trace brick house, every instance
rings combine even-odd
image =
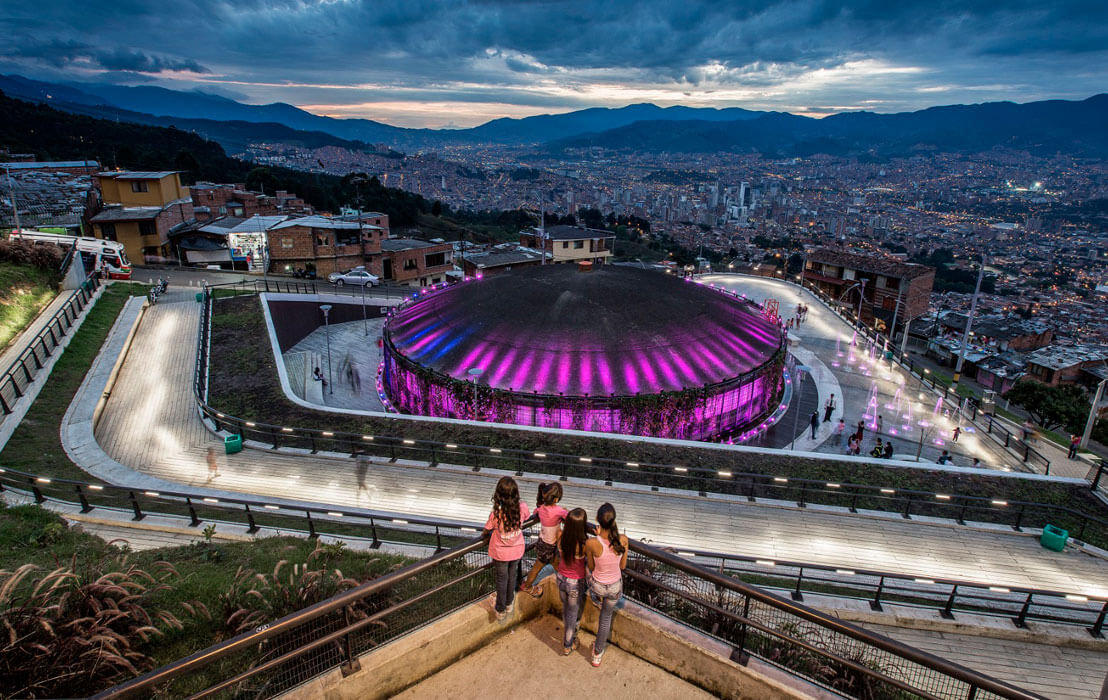
[[[189,188],[197,220],[203,221],[211,220],[224,216],[247,218],[257,215],[271,216],[281,214],[312,215],[312,208],[294,194],[290,195],[287,191],[279,190],[272,196],[246,190],[245,185],[240,183],[222,184],[199,182]]]
[[[298,268],[313,271],[320,277],[364,265],[374,274],[378,274],[383,242],[388,237],[387,218],[383,215],[363,215],[359,221],[355,216],[352,221],[315,215],[285,220],[268,228],[266,233],[271,271],[290,273]],[[385,226],[366,223],[367,218],[385,221]]]
[[[123,244],[127,255],[132,261],[161,262],[174,256],[168,239],[171,233],[194,219],[193,204],[176,171],[147,172],[109,171],[94,175],[94,183],[99,191],[103,208],[90,219],[95,237],[117,241]]]
[[[615,239],[613,232],[576,226],[556,225],[545,228],[545,237],[541,231],[536,229],[520,233],[520,245],[537,250],[545,250],[547,261],[555,264],[588,261],[596,265],[602,264],[612,256]]]
[[[898,329],[902,329],[909,320],[927,313],[935,275],[935,268],[906,262],[886,256],[853,253],[824,248],[807,253],[803,275],[806,286],[814,286],[842,304],[844,311],[857,314],[861,295],[861,321],[868,326],[883,326],[891,331],[894,320]]]
[[[519,248],[512,250],[495,250],[474,252],[465,254],[462,258],[462,264],[463,272],[466,277],[474,277],[478,276],[487,277],[521,267],[528,267],[542,264],[542,256],[538,251],[525,248]]]
[[[1097,374],[1108,360],[1108,347],[1089,345],[1076,345],[1072,346],[1051,346],[1034,351],[1027,356],[1027,364],[1025,378],[1030,379],[1052,386],[1064,384],[1083,384],[1093,386],[1101,379]]]
[[[447,273],[453,270],[453,245],[449,243],[433,243],[416,239],[387,239],[380,242],[381,256],[378,265],[368,268],[384,280],[390,280],[403,285],[420,287],[447,281]]]

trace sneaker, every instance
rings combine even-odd
[[[510,615],[513,613],[514,609],[514,600],[512,603],[508,604],[508,605],[505,610],[505,615]]]
[[[511,609],[507,609],[504,611],[495,611],[496,618],[497,622],[503,622],[507,617]]]
[[[570,647],[563,647],[563,655],[567,656],[571,654],[578,649],[579,642],[575,638]]]
[[[596,652],[595,647],[592,648],[591,665],[594,667],[599,667],[604,653],[603,651],[599,653]]]

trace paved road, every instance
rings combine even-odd
[[[96,431],[96,439],[111,457],[132,469],[183,484],[477,522],[484,520],[497,474],[440,468],[375,464],[363,489],[358,487],[352,460],[339,457],[281,454],[252,450],[220,458],[221,477],[210,481],[204,457],[207,446],[220,444],[202,427],[190,395],[198,305],[180,290],[150,309],[142,320]],[[1031,586],[1100,595],[1108,593],[1108,562],[1076,552],[1053,553],[1041,548],[1033,537],[892,519],[873,519],[807,510],[776,508],[691,495],[668,495],[635,488],[568,482],[564,504],[585,506],[591,513],[604,501],[616,503],[622,524],[630,535],[669,545],[932,576],[959,578],[997,585]],[[538,479],[520,479],[524,497],[531,505]]]

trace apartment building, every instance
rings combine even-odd
[[[127,255],[133,262],[162,262],[173,256],[169,243],[170,233],[194,219],[193,203],[187,189],[182,185],[177,171],[142,172],[122,171],[98,172],[94,177],[94,183],[100,193],[100,211],[91,217],[94,235],[100,238],[117,241],[123,244]]]

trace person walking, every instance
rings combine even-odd
[[[863,439],[865,430],[864,420],[859,420],[857,424],[857,428],[854,434],[855,439],[857,440],[860,446]]]
[[[1069,446],[1068,459],[1072,460],[1076,459],[1081,439],[1080,436],[1075,435],[1071,435],[1071,438]]]
[[[961,432],[960,426],[956,426],[952,433],[952,443],[957,443],[959,437]]]
[[[206,458],[208,469],[208,481],[220,476],[218,466],[216,455],[216,449],[213,447],[208,447]]]
[[[841,418],[833,432],[833,440],[832,444],[837,447],[841,445],[844,433],[845,433],[845,420]]]
[[[823,422],[830,422],[833,413],[836,408],[835,395],[832,393],[829,398],[825,403],[824,410],[824,415]]]
[[[818,428],[820,424],[819,418],[818,411],[813,411],[810,417],[811,439],[816,439],[816,433]]]

